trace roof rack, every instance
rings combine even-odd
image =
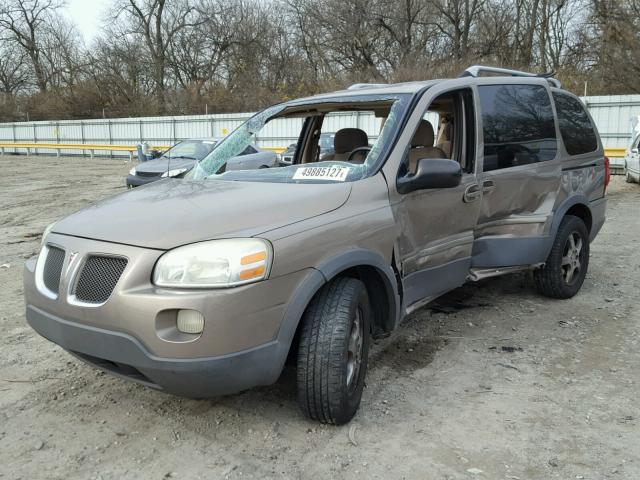
[[[355,83],[348,87],[347,90],[354,90],[370,88],[380,88],[389,86],[389,84],[379,83]]]
[[[468,68],[458,76],[461,77],[479,77],[481,73],[486,73],[495,74],[499,76],[529,77],[532,78],[544,78],[553,86],[561,89],[561,85],[560,81],[554,78],[555,72],[549,72],[537,74],[533,73],[516,70],[494,67],[478,65],[475,65]]]

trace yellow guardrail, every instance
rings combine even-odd
[[[607,157],[616,158],[621,158],[625,157],[626,153],[626,149],[624,148],[605,148],[605,154]]]
[[[282,153],[287,149],[284,147],[258,147],[263,150],[267,150],[272,151],[278,154]]]
[[[133,158],[133,154],[137,149],[137,145],[80,144],[62,143],[38,143],[0,142],[0,146],[1,154],[4,155],[6,149],[26,149],[28,155],[32,150],[36,151],[40,149],[55,150],[59,158],[61,150],[76,150],[89,151],[92,159],[95,151],[120,152],[128,152],[131,161]],[[281,153],[287,149],[283,147],[260,147],[264,150],[268,150],[277,153]],[[165,145],[155,145],[150,147],[151,150],[163,151],[172,147]]]
[[[128,152],[131,161],[133,158],[133,154],[137,149],[137,145],[126,145],[90,144],[44,143],[10,142],[0,142],[0,152],[4,155],[6,149],[26,149],[28,155],[32,150],[36,151],[40,149],[55,150],[59,158],[61,150],[76,150],[89,151],[92,159],[95,151],[120,152]],[[151,149],[163,151],[171,147],[169,146],[152,146]]]

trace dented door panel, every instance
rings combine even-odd
[[[521,236],[541,235],[548,234],[559,192],[559,178],[560,168],[559,164],[546,163],[524,168],[517,168],[484,173],[479,176],[480,183],[492,180],[495,185],[492,193],[484,193],[475,234],[477,238],[502,235]]]

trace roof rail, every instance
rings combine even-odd
[[[537,74],[533,73],[516,70],[494,67],[478,65],[474,65],[464,70],[458,77],[465,77],[469,76],[474,77],[479,77],[481,73],[486,73],[495,74],[500,76],[530,77],[535,78],[544,78],[553,86],[561,89],[561,85],[560,81],[554,78],[555,72],[549,72]]]
[[[380,88],[389,86],[389,84],[379,83],[355,83],[357,84],[353,84],[346,89],[349,90],[354,90],[370,88]]]

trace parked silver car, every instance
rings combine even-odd
[[[625,171],[626,181],[629,183],[640,183],[640,132],[634,138],[630,147],[626,152],[625,161]]]
[[[540,294],[565,299],[577,294],[588,270],[590,245],[605,221],[608,163],[592,120],[577,97],[560,88],[558,80],[515,71],[472,66],[459,78],[388,85],[367,85],[274,105],[255,115],[225,139],[183,178],[170,179],[110,198],[58,221],[44,232],[40,254],[26,262],[24,277],[27,321],[36,331],[86,362],[111,373],[171,393],[199,398],[230,393],[277,381],[288,358],[296,365],[298,400],[305,415],[323,422],[339,424],[349,421],[358,408],[365,383],[370,338],[389,335],[407,315],[438,296],[467,282],[530,268]],[[294,164],[270,169],[224,171],[226,166],[276,121],[303,117]],[[335,111],[354,121],[334,133],[334,153],[318,162],[319,140],[324,118]],[[369,135],[355,123],[361,114],[377,123],[370,133],[378,139],[369,147]],[[482,78],[485,70],[499,76]]]
[[[320,134],[318,144],[319,148],[318,152],[320,160],[323,160],[325,156],[334,153],[334,142],[335,132],[326,132]],[[280,154],[279,161],[280,166],[284,166],[291,165],[294,161],[295,156],[297,149],[297,144],[294,143],[289,145],[287,149]]]
[[[131,188],[169,177],[180,177],[192,169],[197,162],[203,159],[212,152],[215,147],[222,139],[217,137],[207,139],[190,139],[181,141],[165,152],[158,158],[140,163],[135,167],[131,169],[126,179],[127,186]],[[254,145],[247,145],[245,149],[230,160],[226,166],[226,170],[267,168],[275,166],[278,157],[275,152],[260,149]]]

